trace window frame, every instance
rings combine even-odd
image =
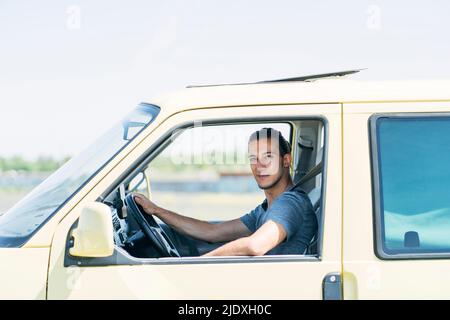
[[[101,201],[122,183],[144,169],[166,146],[167,142],[171,139],[172,133],[178,130],[193,127],[197,121],[201,121],[202,125],[227,125],[240,124],[292,122],[292,121],[313,120],[321,121],[324,129],[324,141],[322,159],[324,164],[322,174],[321,197],[320,203],[321,211],[319,224],[317,254],[315,255],[275,255],[255,257],[249,257],[245,256],[239,257],[234,256],[230,257],[207,257],[155,258],[137,258],[132,256],[121,248],[115,246],[114,254],[110,257],[100,258],[87,258],[73,257],[69,255],[70,239],[66,239],[64,266],[67,267],[75,265],[80,266],[99,266],[122,265],[147,265],[172,264],[179,265],[184,264],[253,263],[294,262],[322,262],[323,232],[325,214],[324,207],[326,196],[327,173],[329,126],[328,119],[324,116],[320,114],[308,116],[288,116],[245,117],[238,120],[234,118],[222,118],[210,120],[206,119],[182,122],[172,127],[160,137],[158,138],[156,142],[124,171],[100,196],[96,201]],[[291,135],[288,141],[292,141],[294,134],[294,128],[291,128]],[[78,220],[71,226],[71,230],[75,228]]]
[[[379,120],[389,118],[398,120],[405,119],[419,119],[450,118],[450,112],[432,112],[402,113],[382,113],[374,114],[368,118],[369,140],[369,146],[371,173],[372,197],[373,233],[373,238],[374,252],[377,257],[382,260],[419,260],[442,259],[446,259],[450,258],[450,247],[447,252],[421,252],[389,253],[385,248],[384,216],[383,212],[383,198],[381,182],[380,163],[379,124]]]

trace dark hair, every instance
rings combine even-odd
[[[283,157],[285,155],[290,153],[291,152],[291,148],[289,143],[282,135],[279,131],[273,128],[263,128],[251,134],[249,139],[249,143],[253,141],[259,141],[261,138],[268,139],[276,138],[278,135],[278,143],[280,155]]]

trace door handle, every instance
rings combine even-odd
[[[341,276],[339,272],[334,272],[326,275],[323,280],[322,285],[322,299],[325,300],[341,300],[343,299],[342,290],[342,280]]]

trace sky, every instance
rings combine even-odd
[[[40,156],[60,157],[77,154],[141,101],[151,101],[151,97],[194,84],[247,82],[362,68],[368,69],[352,77],[363,80],[374,80],[450,78],[450,40],[448,42],[450,2],[443,0],[427,1],[263,1],[219,1],[188,0],[180,1],[44,0],[38,1],[0,0],[0,137],[0,156],[20,155],[30,159]]]

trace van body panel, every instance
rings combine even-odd
[[[49,253],[49,248],[1,248],[0,251],[0,300],[13,299],[26,299],[41,300],[46,299],[46,294],[47,276]]]
[[[373,114],[386,113],[429,113],[450,112],[450,103],[438,102],[417,102],[413,103],[375,103],[356,105],[344,105],[343,126],[343,155],[344,159],[343,180],[344,189],[343,206],[343,253],[344,273],[348,274],[348,282],[344,276],[344,299],[449,299],[450,278],[445,270],[450,269],[450,263],[449,259],[397,260],[383,260],[376,256],[375,252],[374,215],[369,130],[369,119]]]

